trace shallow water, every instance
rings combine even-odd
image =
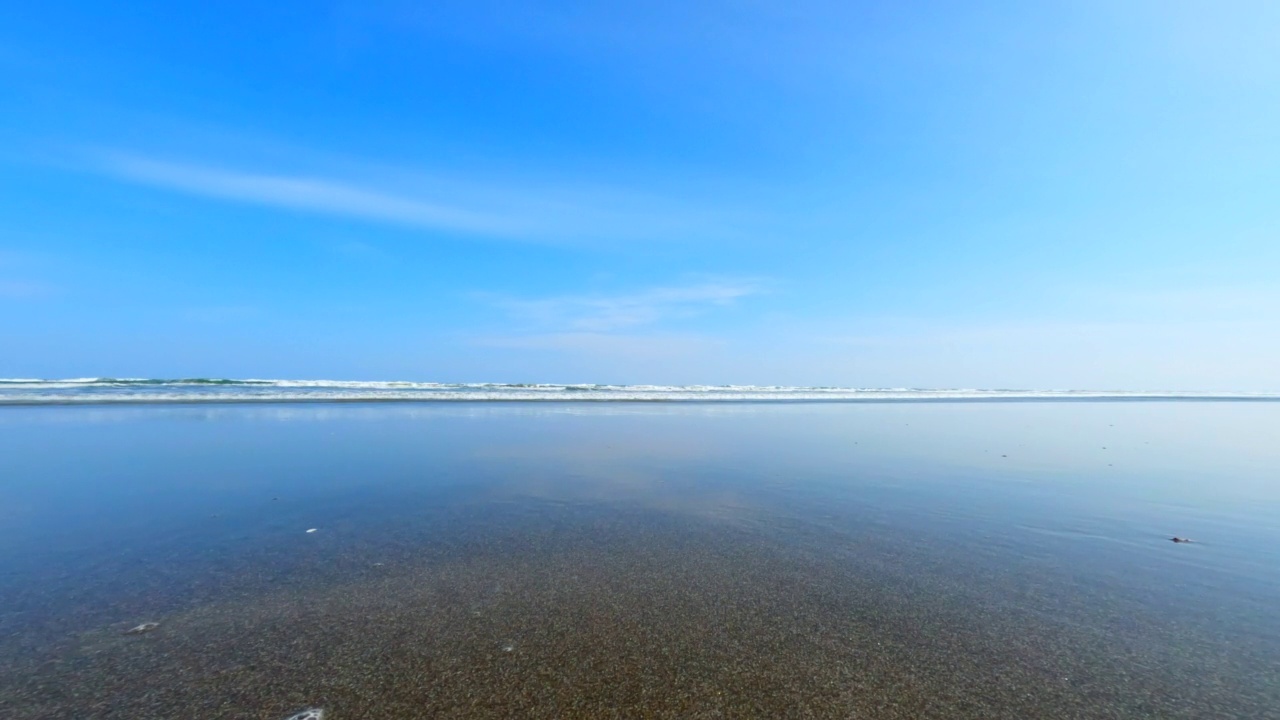
[[[326,707],[328,720],[434,717],[1080,717],[1280,718],[1280,402],[892,403],[888,404],[434,404],[0,408],[0,718],[283,718],[305,707]],[[144,621],[161,623],[149,633],[124,634]]]

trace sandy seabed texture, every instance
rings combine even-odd
[[[44,642],[15,632],[0,645],[0,715],[10,720],[113,718],[171,720],[175,718],[281,720],[304,708],[325,708],[327,720],[389,720],[417,718],[1279,718],[1280,691],[1269,667],[1250,667],[1247,652],[1233,659],[1116,618],[1081,621],[1079,604],[1062,616],[986,599],[954,573],[921,574],[921,560],[874,543],[829,552],[820,536],[796,543],[750,529],[667,516],[616,513],[577,518],[571,522],[516,524],[501,532],[477,532],[441,552],[406,546],[335,548],[331,557],[318,550],[312,566],[279,577],[262,568],[231,597],[190,605],[160,617],[132,617],[84,628],[67,618],[66,631]],[[161,623],[154,631],[130,635],[124,631],[146,620]],[[1008,595],[1010,587],[993,586],[993,598]]]

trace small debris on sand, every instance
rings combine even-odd
[[[124,631],[126,635],[134,635],[147,633],[159,628],[159,622],[146,622]]]
[[[1188,538],[1178,537],[1180,536],[1175,536],[1171,538],[1171,542],[1178,543],[1190,543],[1195,542]]]
[[[311,528],[304,531],[309,534],[317,532],[317,528]]]
[[[286,720],[323,720],[325,713],[324,709],[316,708],[311,708],[297,713],[286,718]]]

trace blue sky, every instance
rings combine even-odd
[[[1280,390],[1280,5],[1273,2],[655,2],[642,4],[538,2],[51,2],[0,6],[0,370],[0,376],[285,377],[462,381],[807,384],[863,386]]]

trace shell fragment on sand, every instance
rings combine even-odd
[[[286,720],[323,720],[325,713],[324,709],[318,708],[310,708],[302,711],[288,717]]]
[[[125,631],[125,635],[134,635],[147,633],[156,629],[160,626],[158,622],[145,622]]]

